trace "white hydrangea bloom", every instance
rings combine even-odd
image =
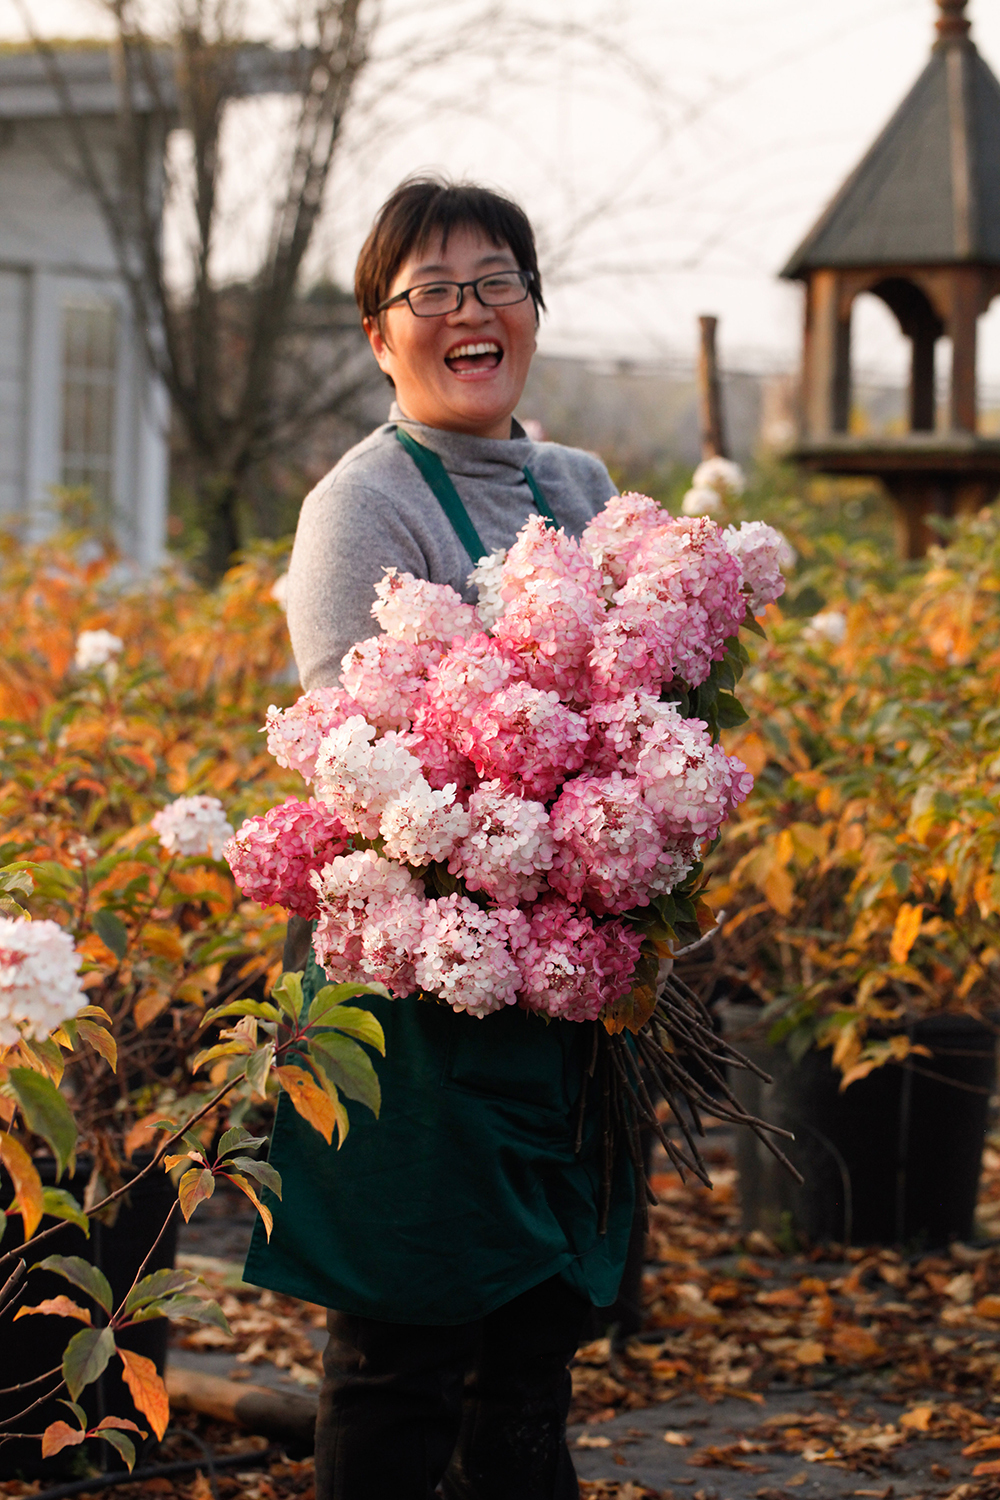
[[[794,553],[780,531],[760,521],[742,523],[738,529],[732,526],[728,527],[723,534],[723,541],[728,551],[738,559],[742,570],[744,588],[749,591],[749,605],[754,614],[760,613],[766,605],[775,601],[786,589],[781,567],[787,566],[789,555],[794,561]]]
[[[433,790],[421,775],[402,795],[390,801],[382,815],[380,827],[385,853],[388,857],[410,865],[419,866],[448,859],[459,842],[470,833],[470,813],[455,801],[455,785],[450,783],[441,790]]]
[[[375,585],[376,601],[372,606],[371,612],[387,635],[394,639],[414,644],[425,642],[449,642],[456,636],[467,637],[479,628],[475,609],[463,601],[458,593],[448,585],[436,584],[390,567]]]
[[[270,597],[283,611],[287,612],[287,604],[289,581],[287,570],[276,578],[269,592]]]
[[[846,637],[847,619],[843,612],[837,610],[821,611],[813,616],[803,632],[804,639],[816,642],[824,642],[834,645],[841,645]]]
[[[401,797],[423,778],[420,762],[407,750],[396,732],[390,732],[376,740],[376,730],[360,715],[353,715],[323,738],[316,760],[316,794],[341,820],[349,830],[373,839],[379,835],[382,816],[390,801]]]
[[[116,668],[115,657],[121,653],[124,648],[124,642],[110,631],[103,629],[79,631],[76,641],[74,664],[77,671],[86,672],[101,668]]]
[[[522,913],[515,909],[485,912],[466,897],[456,893],[448,897],[431,900],[425,905],[422,940],[413,965],[417,986],[447,1002],[453,1009],[481,1017],[516,1002],[522,974],[511,949],[524,943],[528,926]]]
[[[501,548],[479,559],[477,565],[468,576],[468,583],[478,589],[478,599],[477,612],[483,628],[489,630],[504,613],[508,605],[501,593],[503,566],[507,555],[506,550]]]
[[[699,464],[692,477],[692,489],[707,489],[716,492],[722,499],[741,495],[745,488],[745,477],[740,465],[735,462],[715,455]]]
[[[234,829],[228,821],[222,803],[216,798],[205,794],[178,798],[151,819],[151,826],[158,835],[161,846],[170,853],[185,856],[209,855],[215,859],[221,858],[224,846],[234,835]]]
[[[43,1040],[60,1024],[76,1015],[89,1000],[79,980],[80,955],[75,948],[70,934],[53,921],[0,917],[0,1045],[12,1046],[23,1038]]]
[[[722,509],[723,501],[718,491],[707,487],[692,487],[684,495],[681,505],[681,510],[684,515],[690,516],[713,515]]]

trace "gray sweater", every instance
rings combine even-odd
[[[616,491],[604,464],[592,454],[553,443],[533,443],[515,421],[512,439],[487,439],[425,427],[406,418],[394,402],[387,422],[349,451],[306,497],[301,510],[289,570],[288,621],[295,658],[304,689],[337,684],[343,656],[354,643],[379,632],[371,613],[375,584],[389,565],[432,582],[449,584],[470,603],[477,598],[466,578],[478,559],[469,559],[432,491],[394,434],[398,425],[439,454],[487,551],[509,546],[526,519],[537,511],[522,469],[528,465],[559,524],[575,537]]]

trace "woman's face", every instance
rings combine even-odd
[[[380,368],[392,377],[399,405],[409,417],[427,426],[491,438],[510,438],[512,415],[523,390],[536,342],[536,320],[533,299],[502,307],[484,307],[467,287],[460,309],[452,313],[418,319],[404,301],[385,310],[380,321],[366,319],[365,329]],[[507,246],[497,247],[475,227],[453,229],[444,247],[438,234],[424,249],[411,255],[396,274],[389,295],[438,279],[467,283],[494,270],[519,268]]]

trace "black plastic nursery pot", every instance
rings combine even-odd
[[[49,1386],[49,1381],[13,1394],[9,1387],[28,1382],[59,1365],[67,1342],[83,1325],[73,1319],[40,1315],[13,1319],[18,1309],[63,1294],[90,1309],[95,1327],[107,1320],[90,1300],[62,1277],[47,1271],[30,1271],[20,1295],[0,1313],[0,1438],[6,1429],[38,1433],[58,1418],[75,1424],[71,1413],[54,1398],[39,1406],[15,1425],[9,1420]],[[124,1199],[112,1226],[92,1220],[89,1240],[76,1225],[66,1224],[33,1252],[30,1259],[37,1262],[52,1254],[81,1257],[98,1266],[109,1280],[116,1305],[125,1296],[163,1225],[177,1192],[161,1166],[135,1184]],[[83,1449],[68,1448],[54,1458],[42,1461],[39,1442],[14,1440],[0,1444],[0,1478],[57,1478],[76,1471]],[[92,1427],[106,1414],[127,1417],[149,1432],[149,1422],[137,1411],[122,1377],[122,1362],[114,1356],[99,1380],[82,1391],[79,1400]],[[162,1375],[166,1363],[169,1323],[159,1318],[122,1333],[117,1340],[125,1348],[153,1360]],[[176,1213],[146,1268],[146,1273],[173,1266],[176,1251],[177,1219]],[[88,1445],[87,1459],[113,1469],[121,1468],[121,1458],[104,1442]],[[0,1252],[16,1249],[23,1241],[21,1218],[9,1216]],[[74,1177],[60,1182],[81,1202],[89,1174],[89,1164],[80,1164]],[[44,1182],[54,1182],[53,1162],[37,1163]],[[0,1278],[4,1281],[15,1263],[8,1261]],[[40,1227],[47,1228],[54,1222],[46,1218]],[[144,1446],[136,1438],[137,1452]]]
[[[971,1238],[990,1099],[996,1079],[996,1028],[974,1018],[944,1013],[915,1022],[911,1037],[931,1054],[884,1066],[842,1091],[829,1049],[812,1049],[796,1064],[783,1046],[769,1046],[757,1007],[731,1005],[720,1007],[726,1038],[773,1077],[770,1085],[745,1072],[731,1070],[730,1085],[748,1110],[794,1133],[794,1143],[780,1143],[805,1180],[799,1186],[750,1132],[738,1132],[736,1154],[744,1232],[758,1228],[783,1245],[791,1235],[811,1243],[940,1245]]]

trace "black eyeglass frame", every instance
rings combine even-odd
[[[377,306],[376,312],[380,314],[391,307],[405,302],[414,316],[424,318],[449,315],[460,310],[463,304],[466,289],[471,289],[479,304],[487,308],[518,305],[530,297],[532,286],[536,279],[535,273],[529,269],[507,269],[487,273],[471,281],[459,282],[442,279],[422,283],[393,295]],[[458,300],[455,306],[444,311],[417,312],[410,299],[412,293],[431,286],[445,286],[457,288]],[[519,277],[523,287],[523,295],[503,303],[487,303],[479,292],[480,283],[494,279],[499,275],[509,275]]]

